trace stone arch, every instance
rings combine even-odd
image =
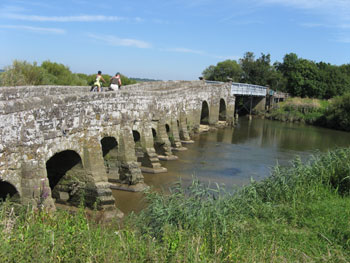
[[[135,146],[135,153],[137,160],[138,163],[140,167],[144,166],[147,167],[151,166],[151,162],[152,163],[149,155],[146,149],[144,149],[144,148],[141,141],[141,136],[139,132],[137,130],[133,130],[133,135]],[[143,169],[142,167],[141,169]]]
[[[158,141],[157,132],[155,128],[152,128],[152,132],[154,144],[154,148],[157,154],[160,155],[164,155],[164,151],[163,147],[164,143],[161,143]]]
[[[48,148],[44,151],[46,152],[45,161],[46,162],[56,154],[66,151],[68,149],[75,152],[80,156],[83,156],[83,147],[80,146],[83,146],[79,143],[73,143],[65,138],[60,138],[55,140],[54,141],[54,142],[48,145]]]
[[[46,163],[46,169],[52,196],[56,201],[58,203],[78,205],[83,197],[86,205],[91,206],[96,202],[96,197],[95,188],[91,178],[88,177],[83,167],[82,160],[79,154],[72,150],[64,150],[53,155]]]
[[[118,148],[118,143],[115,137],[109,136],[105,136],[107,137],[103,137],[100,142],[101,142],[102,150],[103,157],[105,158],[106,155],[111,151],[115,149],[117,150]]]
[[[156,130],[153,128],[152,129],[152,133],[154,140],[156,138],[157,134]]]
[[[220,99],[219,114],[219,121],[225,121],[227,120],[226,113],[226,104],[224,99],[222,98]]]
[[[141,137],[140,133],[136,130],[132,130],[134,142],[135,144],[135,154],[138,161],[139,162],[141,162],[141,160],[144,156],[144,153],[141,141]]]
[[[107,175],[109,183],[110,182],[119,182],[119,168],[120,164],[118,160],[118,143],[116,138],[112,136],[104,136],[100,141],[102,149],[102,154]]]
[[[14,201],[18,202],[20,198],[19,194],[15,186],[10,183],[9,182],[0,180],[0,202],[6,200],[6,198],[8,198],[12,201]]]
[[[167,123],[165,125],[165,129],[169,140],[172,146],[176,145],[175,144],[174,140],[174,136],[173,132],[174,132],[171,126]]]
[[[135,144],[138,143],[142,142],[141,141],[141,137],[140,133],[136,130],[131,131],[133,132],[133,136]]]
[[[169,136],[170,130],[171,132],[169,124],[165,124],[166,131]]]
[[[201,114],[200,120],[200,124],[207,125],[209,125],[209,107],[207,101],[204,100],[202,103]]]

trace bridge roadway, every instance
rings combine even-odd
[[[235,104],[235,97],[231,92],[230,83],[207,83],[203,81],[169,81],[161,82],[142,83],[123,87],[121,91],[113,92],[90,93],[90,87],[57,87],[47,86],[25,87],[0,87],[0,189],[3,197],[7,193],[22,203],[55,209],[55,202],[74,206],[80,202],[80,197],[84,193],[86,205],[92,207],[96,201],[106,218],[122,214],[115,207],[115,201],[110,187],[134,191],[145,189],[142,171],[154,173],[167,171],[160,164],[159,159],[172,160],[178,158],[172,153],[177,150],[184,150],[183,144],[191,142],[190,135],[198,131],[201,123],[215,125],[219,120],[226,120],[229,125],[233,123]]]

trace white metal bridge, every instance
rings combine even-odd
[[[260,96],[265,97],[267,94],[267,87],[263,86],[255,85],[251,84],[239,83],[232,83],[231,88],[231,95],[235,95],[252,96]]]
[[[266,97],[268,94],[268,88],[264,86],[255,85],[251,84],[241,83],[232,82],[231,87],[231,95],[253,96],[257,96]],[[210,83],[222,83],[224,82],[214,81],[208,81],[208,80],[205,82]]]

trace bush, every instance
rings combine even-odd
[[[39,67],[36,62],[32,64],[25,61],[21,61],[15,60],[11,66],[6,67],[4,72],[1,73],[0,78],[0,86],[13,86],[36,85],[59,85],[82,86],[93,85],[96,78],[96,74],[89,75],[78,73],[79,74],[72,73],[68,67],[62,64],[48,61],[44,61]],[[121,74],[122,85],[127,85],[136,83],[135,79],[134,81]],[[109,86],[110,75],[104,74],[103,77],[106,82],[103,86]]]
[[[326,110],[323,122],[324,122],[327,127],[341,130],[350,131],[350,93],[332,99],[331,103],[328,109]]]
[[[45,78],[46,77],[45,70],[37,65],[36,63],[31,64],[25,61],[14,60],[13,64],[11,66],[5,67],[5,71],[1,75],[1,86],[9,86],[30,85],[39,85],[46,81]]]
[[[272,111],[266,116],[272,119],[283,121],[296,122],[304,122],[310,124],[318,124],[324,113],[329,102],[316,99],[300,98],[288,98],[285,102],[279,103],[278,108],[270,110]]]

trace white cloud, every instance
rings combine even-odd
[[[209,53],[204,51],[191,49],[180,47],[176,47],[178,48],[174,48],[160,49],[162,51],[170,52],[185,53],[194,54],[202,56],[211,57],[217,59],[223,60],[228,59],[238,59],[238,56],[223,56],[212,54]]]
[[[163,50],[166,51],[172,52],[185,53],[189,53],[203,55],[206,53],[204,52],[199,50],[195,50],[186,48],[171,48]]]
[[[39,22],[97,22],[116,21],[125,20],[125,18],[114,16],[94,15],[90,15],[68,16],[47,16],[27,15],[11,13],[10,13],[3,15],[7,18],[18,20],[26,21]]]
[[[0,28],[7,29],[16,29],[21,30],[30,31],[38,33],[43,33],[60,34],[65,34],[66,32],[65,30],[57,28],[51,28],[35,27],[23,25],[0,25]]]
[[[343,34],[339,35],[337,39],[336,40],[336,41],[341,43],[350,44],[350,34]]]
[[[88,34],[88,37],[105,43],[109,45],[116,46],[124,46],[140,48],[144,49],[147,48],[151,48],[152,46],[150,43],[140,40],[135,39],[121,38],[115,36],[109,35],[102,35]]]
[[[257,0],[257,2],[268,4],[279,4],[291,7],[302,9],[309,10],[313,12],[322,14],[322,15],[335,17],[342,20],[350,20],[350,0]]]
[[[330,29],[335,30],[334,34],[338,36],[335,41],[343,43],[350,43],[349,35],[350,23],[350,0],[254,0],[260,3],[267,4],[281,5],[306,11],[310,14],[319,15],[317,21],[313,17],[314,21],[304,23],[300,23],[301,26],[310,28],[314,28],[321,27]]]

